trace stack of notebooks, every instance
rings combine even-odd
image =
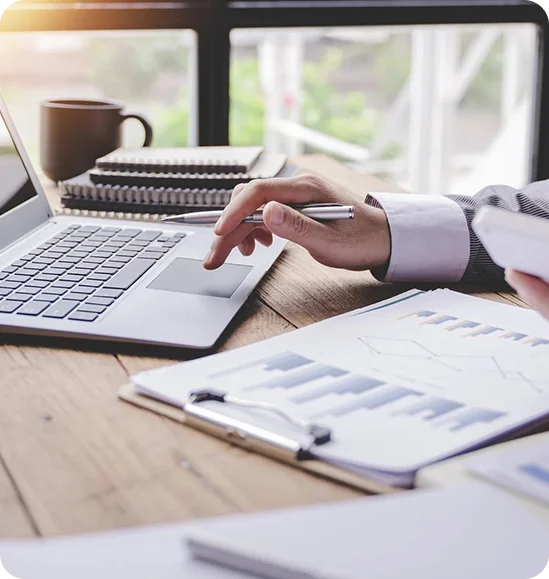
[[[256,179],[289,176],[294,173],[294,169],[286,165],[285,155],[264,155],[262,147],[197,147],[191,148],[156,149],[152,148],[130,149],[119,149],[97,160],[94,168],[84,174],[60,183],[61,197],[65,213],[91,212],[104,216],[109,213],[136,214],[142,216],[158,216],[197,210],[224,208],[229,201],[233,189],[236,185]]]

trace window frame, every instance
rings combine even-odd
[[[526,0],[279,0],[205,0],[201,2],[167,2],[162,0],[136,3],[112,2],[90,3],[77,4],[46,2],[40,4],[16,3],[6,10],[0,22],[0,32],[33,31],[168,30],[193,29],[197,38],[197,137],[199,145],[225,145],[229,143],[230,34],[232,30],[249,28],[359,26],[438,24],[532,23],[538,26],[537,51],[538,57],[534,104],[530,174],[531,180],[549,179],[549,22],[545,12],[537,3]]]

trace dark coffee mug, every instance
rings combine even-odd
[[[41,155],[41,164],[44,174],[54,181],[64,180],[78,175],[93,167],[97,159],[122,146],[122,123],[129,118],[140,120],[145,130],[145,138],[143,146],[150,146],[153,138],[152,126],[142,115],[123,112],[124,104],[119,101],[99,99],[95,100],[87,99],[46,100],[41,103],[40,151]]]

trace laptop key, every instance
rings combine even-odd
[[[86,296],[88,295],[71,292],[64,297],[65,300],[67,300],[79,302],[83,301],[88,297]]]
[[[54,264],[56,269],[62,269],[66,271],[74,267],[75,265],[74,263],[70,263],[58,261]]]
[[[16,274],[14,274],[7,278],[6,282],[16,282],[25,283],[31,279],[31,276],[22,275]]]
[[[102,266],[95,270],[95,273],[98,274],[113,275],[117,272],[117,268],[112,268],[104,266]]]
[[[114,261],[119,262],[124,264],[129,263],[132,259],[131,257],[127,257],[118,255],[111,257],[110,261]]]
[[[36,296],[35,295],[35,300],[43,301],[52,303],[58,300],[59,296],[52,294],[40,294]]]
[[[42,272],[47,275],[59,276],[65,274],[65,270],[61,268],[50,267]]]
[[[23,305],[17,312],[18,315],[23,315],[36,316],[40,314],[50,306],[47,302],[39,301],[31,301]]]
[[[149,270],[152,266],[156,264],[156,260],[146,259],[138,259],[129,263],[116,274],[108,281],[104,285],[104,289],[119,289],[124,290],[128,289]]]
[[[125,264],[123,262],[115,261],[111,259],[103,264],[103,267],[117,270],[122,268]]]
[[[35,295],[39,293],[40,293],[41,289],[36,287],[32,287],[24,286],[16,290],[19,292],[17,293],[22,293],[31,295]]]
[[[102,258],[107,259],[111,257],[113,255],[114,251],[103,251],[99,250],[94,253],[92,257]]]
[[[66,293],[67,289],[66,288],[61,288],[51,286],[43,290],[44,295],[45,294],[51,294],[60,296]]]
[[[107,307],[111,305],[115,300],[111,298],[102,298],[93,296],[87,300],[85,304],[96,305],[105,306]]]
[[[12,289],[16,289],[22,285],[20,282],[4,281],[0,283],[0,288],[12,290]]]
[[[23,293],[21,293],[18,291],[16,292],[11,294],[9,298],[11,300],[23,302],[25,302],[31,299],[32,297],[31,295]]]
[[[79,231],[83,232],[87,232],[94,233],[100,230],[101,229],[99,226],[95,226],[87,225],[79,228]]]
[[[69,255],[69,257],[75,257],[79,259],[83,259],[88,257],[88,252],[84,251],[79,251],[73,250]]]
[[[140,234],[143,231],[139,229],[135,229],[129,228],[128,229],[124,229],[118,233],[118,237],[124,237],[131,238],[135,237]]]
[[[107,307],[106,306],[96,305],[88,303],[87,303],[80,305],[78,310],[76,311],[79,312],[88,312],[93,313],[100,314],[106,311]]]
[[[8,266],[2,270],[2,273],[11,274],[17,271],[17,268],[12,266]]]
[[[124,249],[117,253],[117,256],[123,257],[127,257],[132,258],[137,256],[138,255],[138,251],[132,251]]]
[[[95,262],[88,260],[86,260],[79,263],[79,267],[86,268],[90,270],[92,270],[98,267],[99,264]]]
[[[91,255],[86,258],[86,262],[92,262],[98,264],[102,264],[107,259],[103,257],[94,256],[96,255]]]
[[[26,262],[22,260],[17,260],[11,264],[12,267],[16,267],[19,268],[24,266]]]
[[[42,273],[38,275],[33,279],[40,281],[45,281],[50,282],[54,281],[58,279],[58,276],[49,274]]]
[[[96,320],[99,314],[84,312],[80,310],[78,310],[69,316],[69,320],[77,321],[81,321],[92,322]]]
[[[94,294],[94,298],[109,298],[116,299],[123,295],[123,291],[111,289],[103,289],[98,291]]]
[[[19,301],[15,301],[5,300],[1,302],[0,303],[0,313],[12,313],[18,309],[19,307],[23,305],[23,302]]]
[[[12,292],[12,289],[8,288],[4,288],[0,287],[0,297],[4,297],[8,295]]]
[[[82,294],[86,296],[92,294],[96,289],[97,288],[86,286],[78,286],[74,288],[73,287],[72,293],[81,294]]]
[[[34,259],[32,263],[40,265],[44,265],[46,266],[51,265],[51,264],[56,262],[57,260],[53,258],[45,257],[43,255],[36,258]],[[25,264],[26,266],[26,262],[24,262]]]
[[[59,288],[70,289],[74,287],[76,282],[72,282],[63,280],[60,280],[51,285],[52,288]]]
[[[139,259],[150,259],[157,260],[163,257],[163,253],[148,251],[146,251],[136,257]]]
[[[101,274],[93,272],[88,278],[89,280],[105,282],[110,279],[111,276],[107,274]]]
[[[93,268],[87,268],[79,266],[78,266],[71,270],[71,275],[79,275],[86,276],[91,272]]]
[[[5,279],[7,278],[9,274],[8,273],[0,272],[0,281]]]
[[[64,276],[61,281],[80,282],[84,277],[85,276],[79,275],[68,274]]]
[[[143,232],[137,236],[136,240],[142,240],[151,241],[161,236],[162,232],[152,230],[148,230]]]
[[[34,270],[36,272],[43,271],[47,269],[49,267],[46,264],[32,261],[34,262],[28,262],[25,267],[24,269],[30,270]]]
[[[104,227],[103,226],[102,231],[106,232],[110,232],[117,233],[121,231],[121,228],[117,227],[113,227],[109,226],[110,227]]]
[[[89,279],[84,279],[80,284],[80,286],[90,287],[92,288],[96,288],[100,287],[103,283],[102,281],[98,280],[94,280],[87,278]]]
[[[28,282],[27,283],[25,287],[34,287],[40,289],[44,288],[48,286],[50,282],[48,281],[42,281],[35,278]]]
[[[57,302],[52,305],[43,313],[43,317],[60,319],[64,318],[73,310],[78,306],[78,302],[65,300],[64,299]]]

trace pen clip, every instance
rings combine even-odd
[[[328,427],[304,421],[291,416],[286,412],[269,403],[242,399],[220,392],[212,390],[202,390],[191,393],[188,401],[183,408],[189,423],[219,437],[249,448],[267,445],[272,453],[291,453],[292,457],[299,460],[310,458],[310,451],[313,446],[325,444],[331,440],[331,431]],[[233,405],[238,407],[272,412],[294,426],[302,429],[309,440],[305,445],[285,435],[278,434],[259,426],[246,423],[239,419],[212,410],[211,406],[205,407],[200,403],[213,401]]]

